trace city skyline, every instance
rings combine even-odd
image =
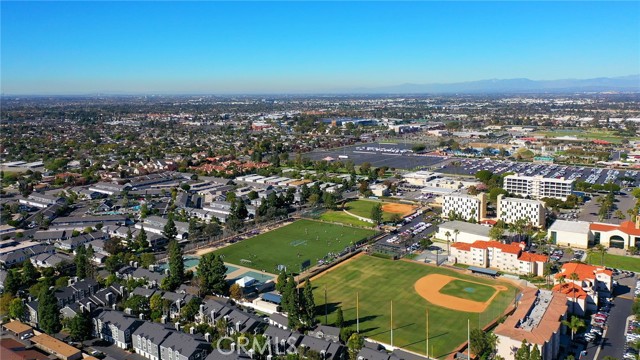
[[[176,93],[306,93],[335,92],[413,84],[454,83],[489,79],[529,78],[535,80],[582,79],[640,74],[640,33],[633,31],[640,23],[640,2],[538,3],[504,2],[410,2],[406,3],[364,2],[336,3],[318,2],[208,2],[186,3],[162,2],[111,3],[93,2],[2,2],[2,93],[7,94]]]

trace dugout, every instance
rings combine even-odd
[[[490,269],[477,267],[473,266],[469,266],[468,268],[472,273],[476,274],[487,275],[493,277],[497,277],[498,275],[498,271]]]

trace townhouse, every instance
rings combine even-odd
[[[119,311],[109,310],[104,309],[92,318],[93,326],[93,335],[96,337],[114,344],[120,348],[127,349],[132,347],[132,333],[145,322],[136,318],[127,316]]]

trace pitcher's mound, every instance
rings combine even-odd
[[[441,307],[459,311],[480,313],[487,309],[493,299],[497,296],[499,291],[507,291],[506,287],[499,285],[489,285],[468,280],[462,280],[471,284],[478,284],[484,287],[493,287],[496,291],[486,302],[476,301],[465,298],[465,291],[461,292],[459,296],[455,296],[442,293],[440,290],[452,281],[461,279],[445,275],[437,274],[428,274],[417,281],[414,285],[416,292],[428,301],[433,304]]]

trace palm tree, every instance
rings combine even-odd
[[[578,274],[574,272],[570,274],[569,279],[572,280],[573,284],[576,285],[575,282],[579,281],[580,279]],[[573,291],[573,296],[572,313],[576,314],[575,313],[576,295],[577,289],[574,288]],[[582,285],[578,285],[581,289]]]
[[[574,337],[574,334],[581,329],[585,327],[585,325],[584,321],[580,318],[574,315],[568,320],[562,320],[562,324],[568,327],[571,331],[571,338],[573,341]]]
[[[607,249],[601,244],[596,244],[591,250],[592,253],[600,253],[601,257],[601,266],[604,266],[604,260],[605,254],[607,251]]]
[[[627,210],[627,213],[629,216],[630,221],[634,221],[636,219],[634,219],[636,215],[634,210],[635,209],[631,208]]]
[[[447,239],[447,245],[448,251],[448,255],[450,255],[450,251],[449,246],[451,234],[449,231],[446,231],[445,235]]]
[[[454,232],[455,238],[454,242],[457,242],[457,237],[460,232],[458,229],[454,229]]]

